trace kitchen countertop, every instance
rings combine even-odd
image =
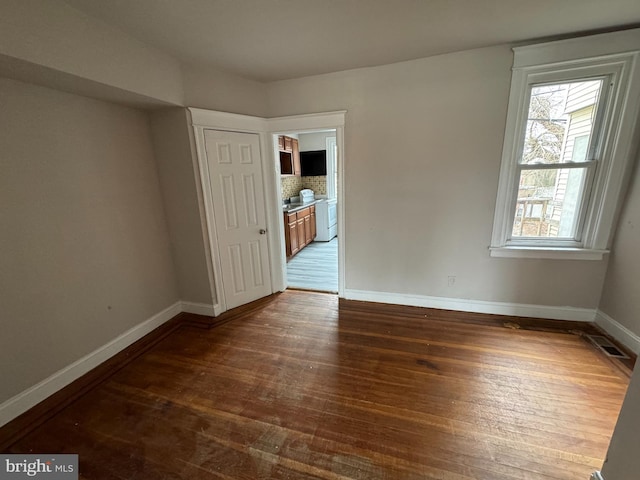
[[[284,204],[282,208],[284,213],[291,213],[296,212],[304,208],[314,205],[318,202],[318,200],[314,200],[314,201],[303,203],[296,203]]]

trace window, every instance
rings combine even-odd
[[[582,238],[581,219],[590,193],[597,164],[596,153],[601,151],[600,144],[602,137],[599,133],[601,122],[596,122],[597,113],[603,111],[607,99],[603,92],[603,86],[610,83],[608,78],[596,79],[577,79],[569,83],[534,84],[529,91],[528,111],[520,146],[521,154],[517,160],[518,183],[511,241],[535,239],[565,240],[577,245]]]
[[[620,48],[612,38],[629,37],[636,42],[640,39],[640,29],[514,49],[514,64],[491,249],[492,256],[515,257],[600,259],[606,251],[620,195],[633,152],[632,137],[639,104],[634,80],[638,74],[638,52],[600,54],[593,58],[576,54],[582,47],[587,52],[597,43],[599,49],[608,43]]]

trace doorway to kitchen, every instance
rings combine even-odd
[[[276,157],[279,162],[283,225],[285,242],[286,273],[286,287],[291,288],[338,293],[339,285],[338,204],[338,162],[337,133],[335,129],[291,132],[274,135],[274,144],[278,144],[278,153]]]

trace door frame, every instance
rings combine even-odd
[[[281,212],[282,199],[277,144],[273,139],[278,135],[284,135],[294,133],[310,133],[321,130],[335,130],[336,134],[338,184],[337,188],[338,208],[338,297],[344,297],[345,283],[345,253],[346,249],[345,232],[344,159],[344,136],[346,111],[329,112],[273,118],[267,120],[271,145],[272,161],[276,171],[275,183],[276,187],[274,193],[277,204],[278,222],[278,233],[277,252],[273,252],[275,258],[279,259],[272,272],[274,276],[272,285],[280,291],[284,291],[287,287],[286,276],[286,261],[284,227],[284,218]]]
[[[286,290],[286,263],[280,177],[280,166],[274,149],[273,134],[277,132],[300,132],[324,129],[335,129],[338,152],[338,228],[339,297],[343,297],[345,281],[345,239],[344,156],[344,128],[346,111],[340,111],[272,118],[268,119],[259,117],[193,108],[187,108],[190,114],[193,131],[193,146],[196,154],[193,163],[200,214],[210,288],[213,302],[213,316],[219,315],[227,310],[224,298],[215,216],[213,208],[206,154],[204,132],[209,129],[233,132],[258,134],[262,164],[267,225],[267,236],[272,293]]]
[[[267,222],[267,238],[273,291],[273,263],[271,259],[271,236],[273,216],[268,194],[269,179],[273,175],[268,169],[270,157],[267,153],[266,142],[267,138],[265,119],[257,117],[219,112],[201,109],[189,108],[193,130],[197,160],[194,164],[196,184],[201,212],[201,221],[210,288],[213,301],[213,316],[217,316],[227,310],[222,279],[222,269],[220,260],[216,221],[213,203],[205,145],[205,130],[214,130],[255,134],[259,135],[260,153],[262,166],[263,180],[265,184],[265,206]]]
[[[327,159],[328,164],[327,167],[327,174],[337,175],[337,168],[338,162],[337,151],[337,137],[327,137],[325,143],[326,143]],[[333,178],[329,179],[328,177],[327,182],[327,194],[328,198],[334,198],[338,199],[337,182],[337,177],[336,180],[336,186],[333,185],[334,180]],[[334,158],[333,151],[334,146],[336,149],[336,154]],[[333,197],[330,195],[333,194]],[[329,167],[329,163],[331,164]]]

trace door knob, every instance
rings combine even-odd
[[[260,228],[259,232],[262,236],[263,235],[267,233],[267,230],[265,229],[261,229]]]

